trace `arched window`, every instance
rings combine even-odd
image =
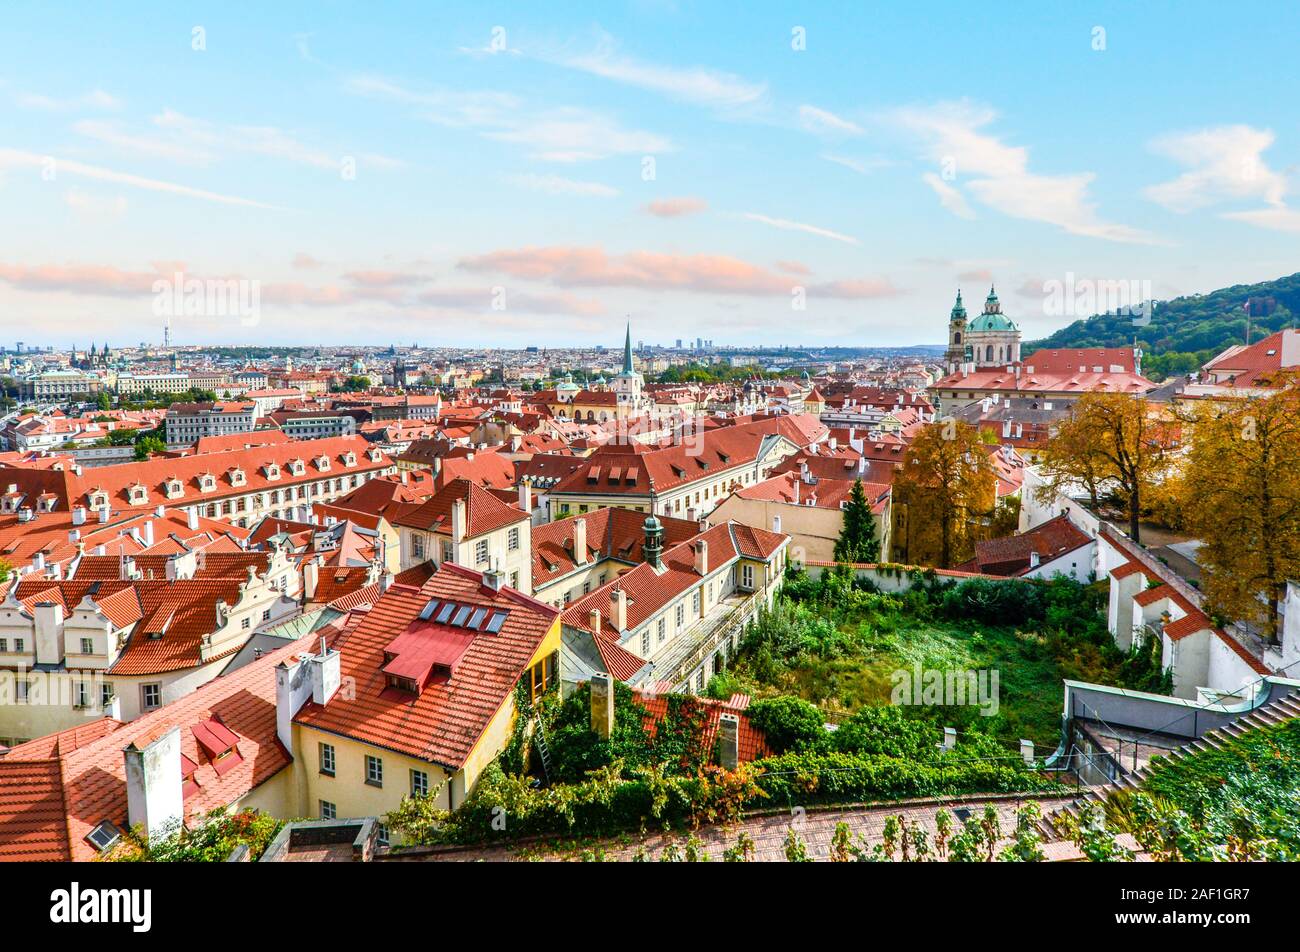
[[[955,345],[961,343],[961,332],[955,332],[953,341]]]
[[[991,363],[993,360],[993,347],[991,344],[986,346],[986,362]]]

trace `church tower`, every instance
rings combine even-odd
[[[1020,330],[1003,312],[994,288],[992,286],[981,314],[971,321],[967,329],[967,341],[971,346],[976,367],[993,367],[1004,366],[1020,361]]]
[[[618,404],[633,407],[638,406],[641,402],[644,379],[642,375],[635,371],[633,363],[629,321],[625,340],[623,364],[621,372],[614,377],[612,387],[615,393]]]
[[[954,373],[959,371],[966,354],[966,330],[967,314],[962,301],[961,291],[959,290],[953,307],[950,313],[947,350],[945,356],[945,363],[948,373]]]

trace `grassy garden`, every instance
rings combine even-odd
[[[863,708],[890,705],[897,671],[997,671],[999,692],[996,714],[986,716],[992,706],[907,706],[899,709],[931,725],[990,735],[1013,747],[1021,737],[1052,750],[1059,743],[1063,679],[1073,679],[1167,693],[1170,687],[1150,651],[1120,652],[1104,627],[1105,585],[1086,585],[1069,579],[992,581],[977,579],[946,585],[921,574],[907,592],[885,595],[845,574],[828,573],[817,581],[796,570],[790,573],[775,606],[748,630],[737,659],[710,682],[707,694],[720,699],[740,691],[758,698],[792,695],[814,703],[831,723],[845,720]]]

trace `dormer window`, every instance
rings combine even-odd
[[[128,497],[131,504],[139,504],[147,502],[148,493],[146,487],[138,483],[130,488]]]
[[[373,462],[380,462],[382,458],[382,454],[380,450],[376,448],[371,448],[368,452],[368,458]]]
[[[356,453],[349,451],[343,455],[343,461],[346,466],[351,467],[357,464]]]
[[[300,459],[296,459],[289,462],[290,473],[295,476],[302,476],[305,472],[305,463]]]
[[[167,481],[165,490],[167,498],[172,499],[180,497],[183,493],[183,485],[179,479],[174,478]]]
[[[246,483],[246,476],[243,470],[238,468],[234,468],[229,471],[229,478],[232,486],[244,486]]]
[[[330,461],[328,457],[324,455],[316,457],[314,463],[317,469],[322,472],[330,470]]]
[[[199,479],[200,489],[205,492],[216,490],[216,479],[211,473],[206,473],[201,475]]]
[[[90,508],[97,509],[104,507],[108,505],[108,496],[106,492],[101,490],[95,490],[88,494],[88,500]]]
[[[280,467],[274,463],[269,463],[264,468],[265,477],[269,480],[278,480],[280,477]]]
[[[229,729],[219,717],[214,716],[193,726],[192,732],[199,747],[213,765],[219,776],[223,775],[242,761],[237,745],[239,736]]]

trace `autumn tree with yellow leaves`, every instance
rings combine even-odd
[[[1044,492],[1051,497],[1064,488],[1081,485],[1087,488],[1095,505],[1102,490],[1112,490],[1123,502],[1128,514],[1129,534],[1134,541],[1140,541],[1140,522],[1145,494],[1165,476],[1170,464],[1173,426],[1143,398],[1119,393],[1090,393],[1081,395],[1045,447],[1039,471],[1048,479]]]
[[[996,474],[989,456],[990,451],[974,426],[949,418],[923,426],[905,452],[892,488],[896,546],[902,548],[908,563],[948,568],[971,557],[975,539],[987,534],[986,526],[996,506]]]
[[[1186,528],[1203,542],[1197,558],[1202,570],[1202,587],[1215,613],[1261,624],[1274,642],[1278,634],[1278,608],[1289,578],[1300,578],[1300,389],[1288,387],[1266,397],[1209,403],[1197,408],[1192,419],[1192,442],[1183,476]]]

